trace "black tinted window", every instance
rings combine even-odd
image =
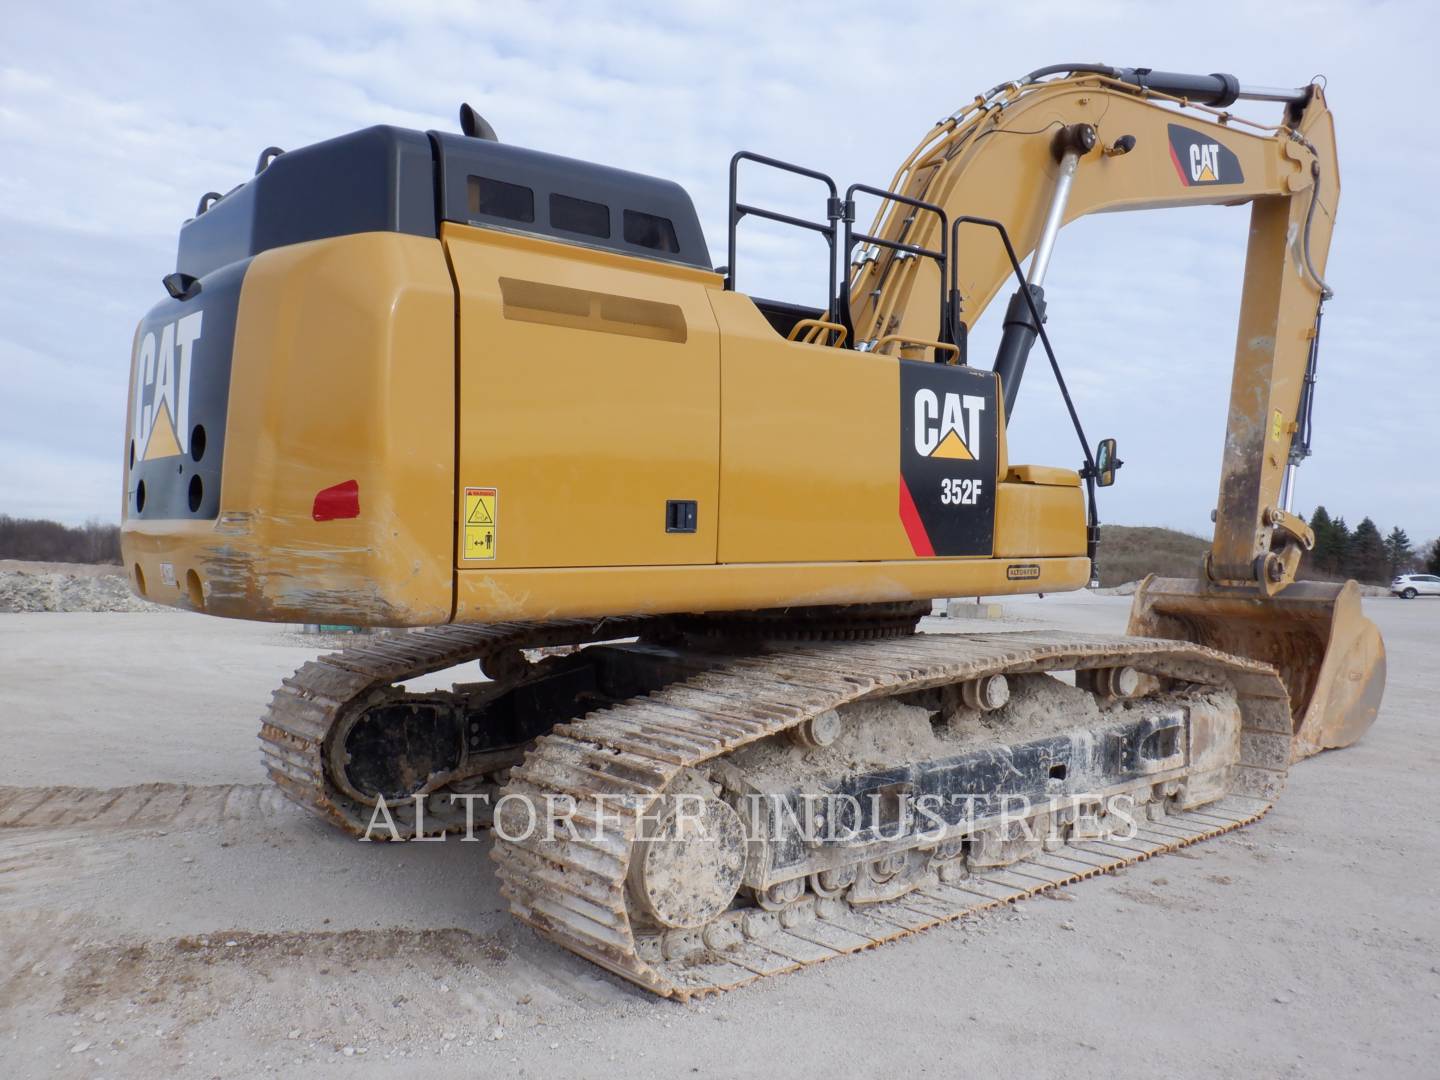
[[[623,218],[624,226],[624,239],[628,243],[668,253],[678,253],[679,246],[671,219],[632,210],[625,210]]]
[[[470,214],[497,217],[527,223],[534,223],[534,198],[532,190],[527,187],[481,176],[471,175],[468,179],[468,204]]]
[[[552,227],[563,230],[606,239],[610,237],[609,209],[606,205],[560,194],[550,194],[550,220]]]

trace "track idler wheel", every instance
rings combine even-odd
[[[740,886],[745,864],[745,834],[740,816],[730,805],[717,798],[683,794],[665,798],[659,818],[644,818],[648,837],[637,842],[628,877],[630,895],[644,920],[669,929],[688,930],[705,926],[728,908]]]
[[[450,702],[439,697],[401,695],[384,697],[352,712],[338,723],[327,739],[325,764],[328,777],[343,794],[365,805],[376,805],[380,796],[391,803],[425,790],[435,778],[452,774],[460,767],[465,753],[463,725]]]

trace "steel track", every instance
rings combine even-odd
[[[512,770],[505,794],[538,806],[554,795],[574,800],[576,823],[595,823],[603,801],[607,829],[579,829],[575,838],[496,839],[491,855],[512,913],[549,939],[656,993],[681,999],[736,987],[760,978],[879,944],[966,914],[1111,870],[1245,825],[1265,813],[1283,786],[1290,753],[1290,719],[1285,688],[1271,667],[1176,641],[1063,633],[1020,632],[788,644],[759,655],[738,656],[727,665],[557,726]],[[895,901],[860,905],[808,895],[782,911],[731,910],[702,931],[656,935],[631,921],[625,883],[642,812],[681,774],[847,703],[929,689],[994,673],[1016,674],[1122,666],[1149,674],[1234,690],[1242,716],[1241,757],[1228,795],[1217,803],[1144,823],[1133,840],[1073,843],[1004,867],[942,882],[935,877]],[[345,798],[324,778],[324,738],[348,706],[379,688],[506,650],[613,640],[657,629],[660,619],[430,628],[359,645],[305,664],[276,691],[261,732],[269,774],[289,798],[358,836],[370,821],[371,809]],[[461,817],[427,819],[427,833],[461,826]],[[396,814],[401,831],[414,825]]]

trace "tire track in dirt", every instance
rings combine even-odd
[[[134,786],[106,789],[67,786],[45,787],[0,787],[0,829],[53,828],[77,827],[112,829],[165,827],[183,830],[299,813],[270,785],[194,785],[163,783],[149,783]]]
[[[71,1038],[102,1047],[140,1043],[160,1026],[171,1040],[191,1032],[201,1035],[219,1025],[237,1028],[261,1045],[331,1054],[346,1044],[361,1046],[425,1045],[468,1055],[493,1042],[514,1036],[550,1037],[631,1000],[636,992],[611,977],[596,974],[579,958],[554,954],[519,927],[488,933],[458,928],[253,931],[235,928],[179,936],[98,940],[88,919],[25,911],[0,918],[0,1009],[36,1010],[73,1024]]]

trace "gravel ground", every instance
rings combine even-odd
[[[507,916],[485,856],[489,841],[368,846],[339,836],[284,804],[265,788],[254,739],[257,714],[279,679],[322,646],[292,630],[178,614],[9,614],[0,616],[0,782],[44,803],[47,826],[0,829],[0,1075],[11,1077],[550,1075],[617,1077],[851,1075],[1433,1076],[1440,1049],[1440,840],[1427,807],[1440,757],[1432,721],[1440,664],[1432,650],[1440,604],[1367,599],[1388,641],[1391,681],[1379,722],[1359,745],[1300,764],[1276,810],[1255,826],[1106,877],[686,1007],[657,1000],[542,941]],[[1082,595],[1007,603],[1004,624],[1121,630],[1129,601]],[[121,827],[127,805],[147,807]]]
[[[0,613],[55,612],[160,612],[168,609],[147,602],[133,595],[120,566],[95,566],[86,564],[36,563],[0,559]]]

